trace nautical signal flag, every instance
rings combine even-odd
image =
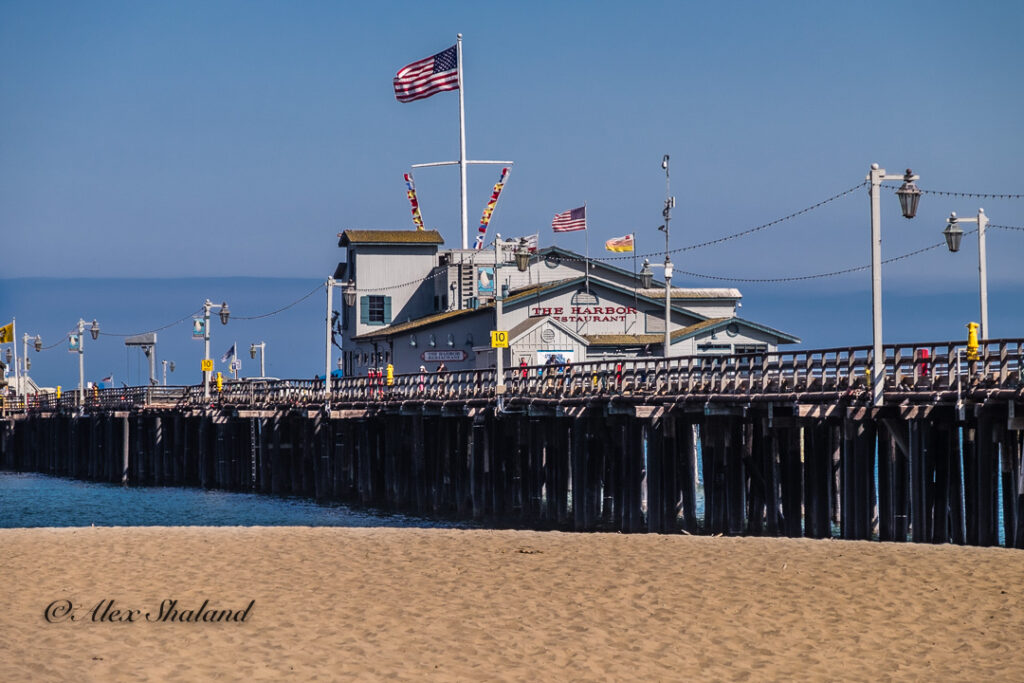
[[[563,212],[555,215],[552,224],[553,231],[557,233],[584,230],[586,229],[586,206]]]
[[[634,234],[629,234],[624,236],[610,239],[605,242],[605,249],[614,252],[634,252]]]
[[[498,182],[494,185],[491,196],[484,210],[478,230],[478,235],[474,247],[477,251],[483,248],[486,231],[503,188],[509,173],[508,167],[502,169]]]
[[[0,328],[0,343],[8,343],[14,341],[14,332],[13,328],[14,324],[13,322],[1,327]]]
[[[459,89],[459,79],[457,46],[453,46],[432,56],[412,63],[399,70],[394,79],[395,96],[399,102],[410,102],[429,97],[439,92]]]

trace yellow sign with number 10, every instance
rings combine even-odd
[[[490,331],[491,339],[491,344],[492,348],[508,348],[509,345],[508,340],[508,331]]]
[[[214,364],[212,359],[201,359],[201,371],[206,372],[212,372],[214,368]]]

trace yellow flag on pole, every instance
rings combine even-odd
[[[4,343],[13,342],[14,340],[13,322],[1,327],[0,328],[0,343]]]
[[[634,251],[634,234],[630,234],[622,237],[619,237],[608,240],[605,244],[605,249],[614,252],[630,252]]]

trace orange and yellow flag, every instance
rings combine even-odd
[[[14,341],[14,337],[13,322],[1,327],[0,328],[0,343],[6,343]]]
[[[624,236],[611,239],[605,242],[605,249],[614,252],[630,252],[634,251],[634,234],[630,234]]]

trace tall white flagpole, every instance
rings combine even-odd
[[[462,249],[468,249],[467,179],[467,170],[465,126],[464,119],[464,84],[462,50],[462,35],[460,32],[457,36],[457,59],[459,102],[460,142],[460,162],[461,215]]]
[[[586,210],[586,201],[584,207],[584,226],[586,238],[586,248],[585,271],[585,287],[588,294],[590,293],[589,286],[590,258],[589,260],[589,230],[587,225]]]

